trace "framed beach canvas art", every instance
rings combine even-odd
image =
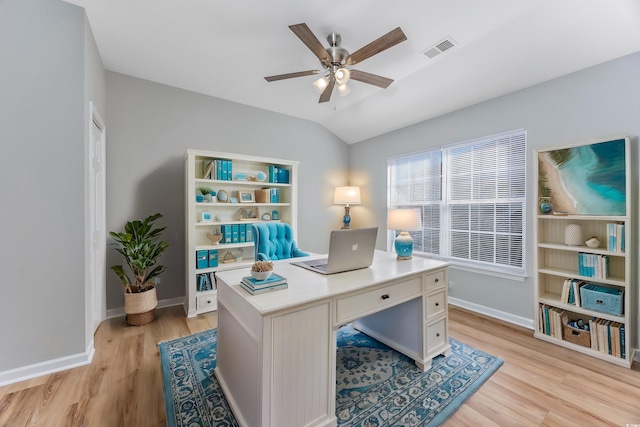
[[[627,215],[626,196],[627,177],[626,171],[627,149],[626,139],[615,140],[541,152],[538,153],[538,183],[540,196],[550,195],[554,211],[577,215],[599,215],[622,216]]]

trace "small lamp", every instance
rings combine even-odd
[[[343,225],[342,229],[350,229],[350,224],[351,218],[349,214],[350,209],[350,205],[361,204],[360,191],[359,187],[353,186],[344,186],[342,187],[337,187],[335,188],[333,204],[338,205],[345,205],[345,214],[343,218]]]
[[[388,220],[387,225],[388,229],[397,230],[402,232],[396,237],[394,245],[398,260],[399,259],[411,259],[413,250],[413,240],[407,231],[417,231],[422,229],[422,223],[419,209],[390,209],[388,212]]]

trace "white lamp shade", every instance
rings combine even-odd
[[[314,81],[313,85],[316,91],[321,94],[323,93],[328,84],[328,79],[325,77],[321,77]]]
[[[333,204],[342,205],[352,205],[361,204],[360,188],[356,186],[343,186],[341,187],[336,187],[334,194]]]
[[[344,96],[349,94],[351,91],[350,87],[345,83],[346,84],[342,84],[338,85],[338,92],[340,96]]]
[[[348,69],[344,68],[339,68],[335,73],[335,78],[337,83],[340,85],[346,84],[349,81],[350,77],[350,72]]]
[[[388,218],[387,227],[388,229],[404,231],[417,231],[422,229],[422,223],[419,209],[390,209],[388,212]]]

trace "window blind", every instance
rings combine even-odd
[[[410,233],[414,239],[414,251],[432,254],[457,262],[521,274],[525,272],[525,243],[524,239],[525,201],[526,130],[520,129],[392,159],[388,163],[389,208],[421,208],[423,224],[423,230]]]

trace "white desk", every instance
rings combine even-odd
[[[450,353],[448,336],[446,263],[414,257],[410,260],[397,260],[395,254],[376,251],[373,265],[366,269],[326,276],[291,265],[289,260],[276,261],[273,271],[287,278],[289,288],[252,296],[238,285],[243,277],[249,275],[249,268],[218,273],[218,344],[216,376],[240,425],[250,427],[271,427],[336,426],[335,404],[336,384],[336,332],[339,327],[351,322],[360,330],[415,360],[416,365],[424,370],[429,369],[433,356]]]

